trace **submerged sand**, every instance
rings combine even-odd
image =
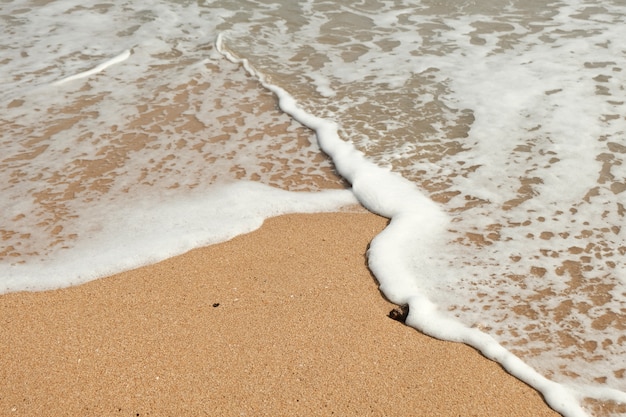
[[[196,250],[159,263],[75,287],[47,292],[0,295],[0,416],[328,416],[556,416],[537,393],[467,346],[432,339],[386,316],[395,306],[384,299],[366,265],[365,253],[369,242],[385,225],[387,220],[366,212],[283,216],[267,220],[261,229],[228,242]]]

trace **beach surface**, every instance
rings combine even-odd
[[[387,316],[395,306],[384,299],[366,265],[365,255],[369,241],[386,226],[387,220],[362,210],[341,213],[281,216],[267,220],[259,230],[224,243],[203,248],[151,265],[68,289],[34,293],[13,293],[0,296],[0,416],[329,416],[556,416],[539,394],[467,346],[431,339]]]

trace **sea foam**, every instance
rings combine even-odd
[[[291,192],[274,188],[257,182],[240,181],[213,187],[209,192],[199,195],[173,199],[169,201],[144,199],[136,204],[91,214],[97,219],[97,230],[92,230],[79,239],[72,247],[59,252],[54,256],[21,264],[3,265],[0,293],[24,290],[43,290],[67,287],[162,260],[185,252],[198,247],[222,242],[259,228],[267,218],[283,214],[336,211],[344,207],[358,203],[351,190],[330,190],[315,192]]]
[[[476,348],[489,358],[501,364],[508,372],[537,389],[552,408],[567,417],[583,417],[587,415],[579,403],[580,399],[575,392],[562,385],[545,378],[501,345],[493,338],[477,329],[468,327],[438,309],[436,305],[425,296],[419,285],[420,279],[411,268],[407,268],[407,259],[413,259],[424,268],[425,281],[436,279],[428,269],[432,242],[440,238],[449,223],[448,217],[442,209],[420,192],[414,184],[401,176],[367,161],[361,153],[348,143],[340,139],[336,123],[315,116],[303,110],[287,91],[266,81],[261,73],[254,69],[245,58],[239,58],[229,52],[224,43],[224,34],[219,34],[216,43],[218,50],[231,61],[240,63],[266,87],[277,96],[282,110],[316,132],[321,149],[332,157],[338,172],[352,184],[355,195],[364,206],[374,212],[392,219],[386,229],[373,240],[368,251],[368,265],[376,277],[384,294],[394,303],[408,305],[409,314],[405,323],[427,334],[441,339],[465,343]]]

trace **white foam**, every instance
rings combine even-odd
[[[324,97],[329,98],[334,97],[337,93],[332,89],[330,80],[327,78],[316,72],[311,72],[306,75],[312,79],[318,93]]]
[[[194,248],[226,241],[238,235],[250,232],[260,227],[266,218],[294,212],[304,213],[334,211],[357,202],[350,190],[323,191],[310,193],[285,191],[255,182],[240,181],[235,183],[216,186],[205,194],[173,199],[168,201],[144,199],[133,204],[115,208],[104,207],[98,212],[92,212],[89,225],[90,233],[82,235],[74,246],[59,253],[55,256],[22,264],[2,265],[2,280],[0,284],[0,293],[24,290],[35,291],[66,287],[159,261],[185,252]]]
[[[125,50],[125,51],[114,57],[104,62],[89,70],[85,71],[69,76],[57,81],[53,82],[52,85],[59,85],[71,81],[78,79],[85,78],[98,73],[113,65],[117,64],[124,61],[129,58],[131,54],[131,50]]]
[[[201,245],[215,243],[259,227],[264,218],[284,213],[336,210],[356,201],[349,190],[314,193],[324,181],[339,183],[328,160],[322,157],[310,131],[275,109],[273,98],[245,73],[213,50],[215,27],[232,12],[216,9],[204,16],[196,3],[182,4],[151,1],[131,6],[124,4],[86,4],[73,0],[59,0],[25,12],[16,1],[5,4],[0,12],[9,23],[2,43],[7,45],[0,94],[3,105],[0,168],[0,229],[3,237],[0,252],[0,291],[41,290],[72,285],[169,257]]]
[[[239,62],[253,75],[259,78],[264,86],[276,94],[282,110],[316,131],[321,148],[332,157],[338,170],[353,186],[353,190],[360,202],[374,212],[392,219],[389,226],[373,240],[368,251],[368,264],[379,282],[381,290],[393,303],[409,305],[408,324],[425,333],[443,339],[465,343],[478,349],[487,357],[500,363],[510,373],[537,389],[552,408],[568,417],[584,417],[588,414],[583,410],[575,393],[558,383],[548,380],[502,346],[493,338],[477,329],[470,328],[439,310],[435,304],[426,297],[418,282],[436,280],[428,266],[433,245],[443,234],[450,221],[444,211],[420,192],[415,185],[396,173],[386,170],[366,160],[360,152],[339,137],[336,124],[305,112],[285,90],[266,81],[261,73],[254,69],[247,60],[236,57],[225,48],[223,33],[216,40],[217,49],[233,62]],[[418,274],[407,265],[407,259],[412,259],[424,269]]]

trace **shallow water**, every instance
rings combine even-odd
[[[304,111],[337,123],[339,136],[364,154],[367,160],[413,181],[450,221],[434,238],[418,227],[399,232],[414,241],[416,251],[407,250],[400,261],[412,272],[415,286],[442,311],[471,328],[481,329],[546,377],[589,399],[583,402],[591,414],[626,415],[626,408],[606,399],[626,401],[626,284],[624,231],[626,173],[624,48],[626,5],[612,1],[599,6],[581,1],[543,3],[504,1],[357,2],[349,6],[330,1],[283,5],[269,2],[158,2],[87,7],[64,0],[37,6],[30,2],[8,2],[0,10],[11,35],[0,43],[5,71],[2,77],[2,157],[3,254],[5,265],[71,258],[71,248],[105,229],[93,250],[117,232],[118,243],[134,239],[104,226],[152,208],[156,220],[174,201],[173,218],[189,207],[223,207],[245,214],[246,205],[212,196],[255,193],[252,188],[228,188],[238,180],[251,180],[292,191],[313,191],[344,186],[327,158],[321,154],[314,134],[278,110],[274,98],[240,67],[224,59],[213,45],[220,32],[225,51],[248,62],[266,82],[285,89]],[[272,200],[284,211],[304,209],[264,188],[251,201]],[[351,200],[340,192],[308,206],[308,210],[335,208]],[[221,238],[249,230],[241,216]],[[205,237],[189,241],[188,246],[214,241]],[[160,251],[164,257],[173,241],[165,239]],[[189,228],[207,218],[190,216]],[[129,266],[111,264],[106,271]]]
[[[313,133],[278,110],[274,97],[237,65],[231,64],[214,51],[211,21],[207,27],[209,35],[188,33],[204,21],[195,7],[153,3],[152,9],[102,4],[91,9],[72,2],[52,2],[43,7],[29,8],[15,2],[4,6],[3,15],[12,35],[1,46],[4,57],[2,132],[3,157],[0,162],[3,247],[0,256],[6,267],[4,290],[53,287],[83,281],[124,268],[136,266],[203,244],[220,241],[258,226],[268,214],[288,211],[294,196],[278,196],[272,191],[259,189],[260,183],[290,191],[316,191],[322,188],[343,188],[343,181],[333,172],[332,163],[319,152]],[[141,247],[152,241],[156,230],[169,225],[175,230],[161,230],[163,244],[153,253]],[[247,198],[221,206],[225,187],[234,195],[245,192]],[[96,251],[102,264],[95,267],[82,259],[84,251]],[[246,192],[241,181],[253,181]],[[341,199],[354,201],[345,191]],[[119,252],[126,252],[127,260],[119,259]],[[258,207],[243,209],[246,202]]]

